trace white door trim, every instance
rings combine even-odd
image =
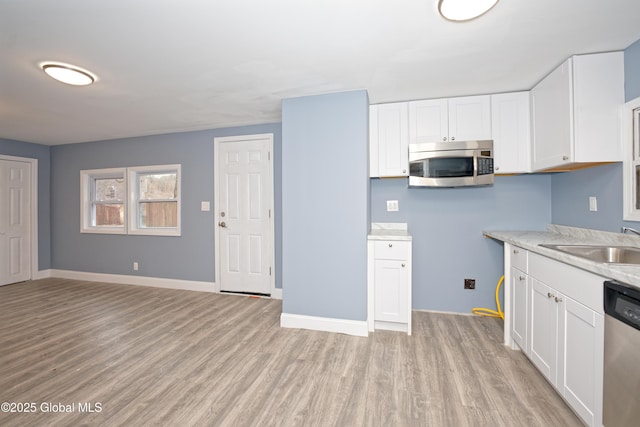
[[[216,292],[220,292],[220,234],[218,224],[220,211],[219,210],[220,202],[219,198],[220,190],[219,186],[220,182],[218,162],[219,156],[219,146],[223,143],[231,143],[239,141],[258,139],[268,139],[271,160],[269,164],[272,188],[270,204],[272,213],[270,223],[270,232],[272,237],[271,248],[271,273],[270,280],[271,298],[281,299],[281,289],[275,289],[275,282],[276,273],[275,258],[275,196],[273,146],[273,133],[266,134],[258,134],[224,137],[214,137],[214,207],[213,211],[214,231],[214,257],[215,279],[214,288]]]
[[[5,155],[0,154],[0,160],[4,160],[30,163],[30,175],[31,183],[29,191],[31,200],[30,201],[31,206],[30,215],[30,271],[31,279],[34,280],[40,278],[38,271],[39,266],[38,259],[38,181],[38,160],[34,158],[29,158]]]

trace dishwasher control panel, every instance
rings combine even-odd
[[[640,289],[632,289],[627,286],[622,286],[618,283],[610,281],[604,283],[604,309],[605,313],[637,329],[640,329]]]
[[[624,296],[619,296],[616,302],[615,311],[622,316],[633,323],[637,326],[640,326],[640,302],[636,301],[631,301],[627,300]]]

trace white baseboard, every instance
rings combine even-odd
[[[384,330],[402,332],[407,333],[411,335],[408,329],[408,323],[399,323],[380,321],[374,321],[374,325],[376,330]]]
[[[282,313],[280,326],[284,328],[296,328],[313,330],[340,333],[358,336],[368,336],[368,329],[366,321],[358,321],[341,319],[317,317],[311,316],[292,314]]]
[[[36,280],[48,278],[52,277],[51,274],[51,270],[49,269],[45,270],[40,270],[32,273],[32,280]]]
[[[80,280],[144,286],[183,290],[219,293],[214,282],[194,281],[139,276],[97,273],[66,270],[49,269],[38,271],[36,276],[32,278],[35,280],[54,277],[76,280]],[[270,298],[282,300],[282,288],[276,288]]]
[[[206,292],[215,292],[215,282],[193,281],[140,276],[96,273],[51,269],[47,277],[55,277],[76,280],[83,280],[90,281],[143,286],[183,290],[188,290]]]

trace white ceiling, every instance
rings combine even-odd
[[[570,55],[624,49],[640,37],[640,0],[501,0],[485,17],[466,23],[450,23],[437,14],[437,0],[63,0],[0,0],[0,137],[50,145],[280,121],[282,98],[367,88],[371,104],[405,100],[503,92],[528,89]],[[100,79],[90,87],[72,87],[53,81],[37,65],[46,60],[66,62],[91,70]]]

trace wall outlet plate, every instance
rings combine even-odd
[[[399,211],[399,205],[398,200],[387,200],[387,210],[388,212],[392,212]]]
[[[464,279],[464,289],[475,289],[475,279]]]

